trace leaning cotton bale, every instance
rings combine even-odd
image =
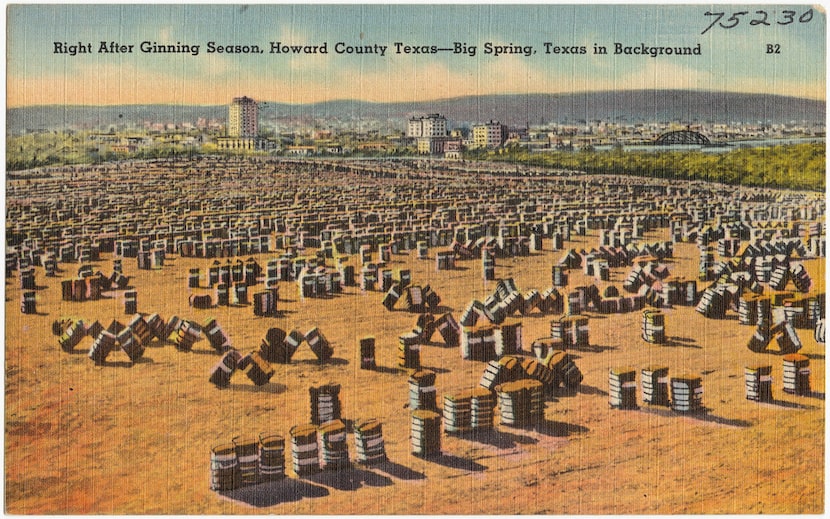
[[[232,349],[225,352],[222,357],[212,369],[208,380],[219,388],[229,387],[231,377],[237,369],[239,363],[242,359],[242,355],[237,351]]]
[[[274,368],[257,352],[251,352],[244,356],[238,363],[238,369],[241,369],[246,376],[255,384],[259,386],[267,384],[275,372]]]
[[[320,362],[326,362],[332,357],[334,350],[323,334],[322,334],[316,326],[306,333],[305,339],[312,351]]]
[[[290,362],[291,356],[294,353],[294,349],[287,347],[286,340],[287,335],[285,331],[280,328],[273,327],[268,329],[264,338],[262,339],[259,352],[265,360],[269,362],[286,363]]]
[[[62,350],[66,352],[72,352],[73,350],[81,341],[86,335],[84,323],[82,320],[69,318],[69,323],[65,326],[61,323],[59,327],[60,334],[58,342]],[[53,327],[53,333],[55,330],[53,325]]]
[[[451,313],[447,312],[434,322],[435,327],[441,336],[446,346],[453,347],[458,346],[460,343],[461,327],[460,326],[453,317]]]
[[[192,348],[195,342],[201,340],[202,332],[201,327],[195,323],[183,319],[179,324],[178,328],[172,335],[174,344],[179,351],[190,351]]]
[[[133,363],[137,362],[144,354],[145,349],[138,336],[133,331],[131,328],[125,328],[120,333],[115,336],[122,349],[127,355]]]
[[[227,334],[217,322],[215,318],[208,317],[203,324],[202,329],[210,344],[218,353],[223,353],[232,347],[230,340]]]
[[[393,310],[396,303],[401,299],[402,289],[399,284],[397,285],[392,285],[386,292],[382,301],[383,306],[388,310],[391,311]]]

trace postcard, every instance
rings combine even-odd
[[[821,514],[825,509],[826,11],[818,5],[768,4],[54,4],[10,4],[6,10],[5,319],[5,513],[17,515],[421,515]]]

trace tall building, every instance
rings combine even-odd
[[[487,123],[479,125],[473,126],[473,139],[476,147],[481,148],[498,148],[505,142],[507,135],[507,127],[496,121],[491,120]]]
[[[447,119],[439,114],[430,114],[426,116],[414,117],[409,119],[407,127],[407,137],[411,138],[430,137],[445,137],[447,134]]]
[[[243,97],[234,98],[232,102],[229,106],[228,115],[228,137],[256,137],[258,134],[258,103],[252,99],[243,96]]]

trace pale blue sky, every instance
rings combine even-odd
[[[338,99],[361,99],[371,101],[418,101],[478,94],[560,92],[615,89],[668,88],[760,92],[825,99],[825,13],[814,6],[811,19],[805,23],[810,6],[689,4],[683,5],[422,5],[369,4],[287,5],[69,5],[12,5],[7,10],[7,103],[9,107],[42,104],[121,104],[140,103],[225,104],[233,96],[245,95],[262,100],[299,103]],[[664,56],[614,55],[614,43],[630,46],[701,46],[701,56]],[[456,41],[478,46],[475,57],[445,53],[421,55],[395,54],[394,43],[450,47]],[[199,55],[142,53],[137,46],[143,41],[200,45]],[[271,40],[294,45],[327,45],[328,54],[304,55],[269,54]],[[266,52],[254,55],[208,54],[206,45],[210,40],[223,44],[257,44]],[[388,46],[385,56],[336,54],[334,44]],[[536,54],[485,55],[484,43],[532,46]],[[723,24],[734,11],[749,11],[733,29],[716,26],[701,34],[714,19],[705,11],[724,11]],[[73,56],[55,53],[54,42],[91,43],[92,53]],[[544,42],[562,46],[586,46],[587,55],[545,54]],[[101,41],[135,45],[133,54],[98,54]],[[608,55],[594,55],[593,44],[607,46]],[[766,11],[769,25],[749,23],[762,17],[761,10]],[[787,19],[784,8],[794,11],[793,23],[782,25]],[[778,45],[779,54],[767,54],[768,44]]]

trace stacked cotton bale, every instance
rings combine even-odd
[[[497,385],[495,389],[498,399],[500,424],[512,427],[525,428],[540,426],[544,419],[544,391],[542,382],[531,379],[522,379]]]
[[[609,406],[616,409],[636,409],[637,405],[636,396],[637,392],[636,377],[636,371],[632,368],[626,367],[614,368],[609,371]]]
[[[671,377],[670,381],[671,397],[671,406],[672,410],[683,413],[693,413],[703,411],[702,400],[703,390],[701,377],[696,375],[681,375]]]
[[[554,341],[558,340],[562,342],[564,348],[583,348],[589,346],[589,330],[588,326],[589,318],[585,315],[576,314],[564,316],[558,320],[551,322],[551,337]]]
[[[341,388],[341,384],[330,383],[315,387],[309,387],[310,407],[311,413],[310,422],[315,425],[320,425],[335,420],[341,420],[342,405],[339,397]]]
[[[382,423],[376,419],[363,419],[355,421],[353,426],[355,438],[356,454],[356,463],[364,465],[373,465],[387,460],[383,436]]]
[[[104,291],[114,288],[121,290],[128,288],[129,278],[118,272],[114,272],[109,278],[105,277],[100,271],[93,274],[91,268],[85,269],[82,267],[77,278],[63,280],[61,284],[62,301],[73,301],[80,302],[90,300],[96,300],[101,298]],[[31,277],[31,282],[28,282],[25,272],[21,274],[21,288],[26,289],[30,288],[34,290],[34,276]]]
[[[642,369],[641,374],[641,383],[643,403],[651,405],[666,406],[670,406],[670,400],[669,381],[668,376],[669,368],[664,366],[654,365]]]
[[[773,401],[772,390],[772,380],[771,371],[772,367],[769,365],[760,365],[756,366],[748,366],[744,368],[746,399],[763,402],[769,402]]]
[[[437,391],[435,387],[436,375],[434,371],[426,369],[420,369],[411,373],[409,379],[409,408],[412,410],[420,409],[437,410]]]

